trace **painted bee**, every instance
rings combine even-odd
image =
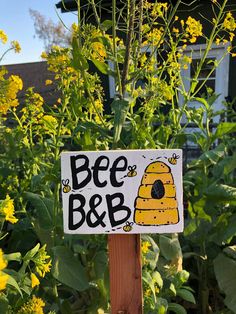
[[[125,227],[124,225],[123,229],[125,232],[129,232],[133,229],[132,226],[134,223],[132,222],[128,222],[127,220]]]
[[[135,171],[137,167],[136,165],[132,166],[128,166],[129,173],[128,171],[127,176],[129,177],[133,177],[137,175],[137,172]]]
[[[181,158],[180,157],[180,156],[175,154],[174,152],[171,158],[170,156],[168,159],[168,162],[173,165],[176,165],[177,163],[177,159]]]
[[[71,187],[69,185],[69,179],[65,179],[67,180],[62,180],[63,188],[63,192],[66,193],[70,192],[71,191]]]

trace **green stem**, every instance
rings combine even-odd
[[[126,43],[126,47],[124,65],[121,80],[122,95],[124,98],[125,93],[126,81],[128,76],[129,68],[130,56],[131,48],[131,44],[134,33],[134,25],[135,7],[135,0],[131,0],[130,4],[129,13],[128,31]]]
[[[152,58],[157,52],[160,45],[164,39],[168,31],[166,27],[160,38],[158,42],[148,57],[143,66],[144,67],[140,67],[140,68],[136,73],[131,79],[127,80],[127,83],[129,83],[134,80],[138,79],[144,68],[148,65]],[[181,2],[181,0],[178,0],[170,15],[167,20],[167,25],[171,25],[170,24],[174,17]]]
[[[11,112],[19,125],[22,130],[23,128],[22,123],[21,122],[14,110],[10,110],[12,109],[8,110]]]
[[[77,0],[77,10],[78,14],[77,12],[78,29],[78,45],[80,49],[82,47],[81,34],[81,9],[80,0]]]
[[[121,81],[119,65],[118,63],[117,56],[116,38],[116,26],[117,28],[116,21],[116,0],[112,0],[112,38],[113,52],[113,56],[115,65],[116,79],[115,77],[118,87],[120,97],[123,98]]]
[[[102,30],[100,18],[98,15],[96,7],[94,0],[91,0],[91,3],[93,11],[96,21],[97,24],[99,29],[102,31],[103,34],[105,32]]]
[[[11,48],[7,49],[2,55],[0,59],[0,63],[1,62],[6,54],[10,51],[14,49],[12,46]]]

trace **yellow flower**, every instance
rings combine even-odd
[[[197,37],[201,36],[202,34],[202,24],[200,22],[189,16],[186,22],[187,27],[186,28],[186,35],[185,35],[187,38],[190,37],[189,41],[192,43],[196,42]]]
[[[163,33],[163,29],[161,26],[159,29],[157,28],[152,29],[151,31],[146,34],[147,42],[144,42],[144,45],[148,43],[151,43],[153,45],[157,45],[162,43],[164,41],[162,40],[161,40]]]
[[[100,61],[104,61],[104,58],[108,57],[107,56],[107,54],[105,48],[103,44],[99,42],[93,42],[91,45],[92,51],[93,49],[92,56],[92,57]]]
[[[0,272],[0,290],[4,290],[6,287],[6,286],[8,279],[9,276],[8,275],[3,273],[4,272]]]
[[[145,242],[142,242],[141,249],[142,253],[145,254],[149,251],[149,247],[152,245],[147,241],[143,241]]]
[[[43,59],[47,59],[48,56],[46,52],[42,52],[41,57]]]
[[[7,264],[8,263],[4,260],[3,256],[3,252],[0,248],[0,291],[5,289],[6,287],[7,282],[8,278],[8,275],[3,272],[1,271],[6,268]]]
[[[168,7],[168,4],[166,3],[155,3],[152,8],[151,15],[156,18],[160,16],[161,18],[163,15],[163,11],[167,11]]]
[[[44,125],[45,130],[51,131],[55,131],[56,127],[57,129],[58,124],[57,119],[54,117],[50,115],[44,115],[41,121]]]
[[[234,32],[236,28],[236,23],[234,17],[233,17],[231,12],[228,12],[226,15],[226,16],[223,23],[223,27],[226,31],[227,30],[231,32]]]
[[[75,23],[74,22],[71,26],[72,34],[73,37],[77,35],[78,31],[78,25]]]
[[[7,79],[4,78],[4,75],[8,73],[7,72],[6,70],[2,70],[0,73],[0,89],[1,93],[0,106],[0,113],[5,114],[6,114],[8,110],[12,107],[14,107],[18,106],[17,93],[23,88],[23,84],[22,81],[19,76],[13,75],[12,75]]]
[[[17,54],[18,53],[22,50],[21,49],[19,42],[15,40],[11,41],[11,46],[14,50]]]
[[[96,108],[99,112],[102,112],[103,110],[103,104],[100,99],[96,99],[94,103]]]
[[[151,8],[151,7],[154,5],[147,0],[144,0],[143,5],[144,9],[148,9],[147,10]]]
[[[47,79],[45,82],[46,87],[47,85],[51,85],[53,83],[52,80]]]
[[[6,43],[8,39],[7,36],[4,31],[0,29],[0,39],[4,45]]]
[[[34,287],[39,285],[40,283],[39,279],[37,277],[34,273],[31,273],[31,285],[33,289]]]
[[[2,212],[5,216],[5,220],[8,221],[13,224],[17,222],[18,220],[14,215],[14,206],[13,201],[14,200],[10,199],[9,195],[7,195],[5,200],[2,201],[0,205],[0,212]]]
[[[44,314],[43,307],[45,306],[45,302],[40,298],[33,296],[31,300],[24,304],[17,313],[18,314]]]
[[[42,277],[44,277],[47,272],[50,272],[51,266],[51,260],[49,255],[47,255],[46,249],[46,245],[45,245],[43,246],[42,246],[36,255],[36,256],[33,260],[35,264],[37,273]]]
[[[3,252],[1,248],[0,251],[0,271],[2,271],[5,267],[6,269],[7,263],[4,259],[3,256]]]
[[[173,30],[172,31],[177,34],[179,33],[179,29],[174,27],[173,26]]]
[[[151,295],[151,289],[149,288],[145,290],[144,294],[147,298],[148,297]]]
[[[230,36],[229,41],[231,41],[232,42],[235,36],[235,34],[231,32],[229,34]]]

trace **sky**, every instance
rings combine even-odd
[[[76,17],[75,12],[71,13],[65,13],[61,14],[60,10],[56,9],[55,5],[60,1],[58,0],[0,0],[0,28],[8,35],[8,43],[4,45],[0,43],[0,58],[3,53],[10,45],[10,41],[17,40],[20,44],[22,49],[20,53],[18,54],[11,51],[5,56],[0,65],[40,61],[41,59],[40,54],[44,51],[43,42],[38,39],[35,35],[33,20],[29,13],[29,9],[37,10],[47,18],[51,18],[54,22],[58,22],[59,20],[57,12],[67,27],[76,21]]]

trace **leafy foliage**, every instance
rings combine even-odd
[[[236,123],[231,113],[231,121],[221,121],[215,129],[210,122],[217,116],[221,117],[228,112],[227,103],[224,111],[216,112],[213,107],[218,96],[208,89],[206,94],[199,96],[201,88],[206,82],[199,79],[200,72],[206,60],[211,63],[213,72],[221,61],[208,60],[212,44],[233,40],[236,23],[232,13],[226,10],[227,0],[221,2],[213,1],[215,20],[209,36],[205,36],[201,22],[191,17],[183,21],[176,14],[180,0],[174,8],[166,3],[140,1],[138,8],[132,0],[121,9],[112,6],[112,20],[103,21],[97,6],[91,1],[96,24],[79,19],[79,25],[72,25],[71,43],[66,47],[53,46],[51,50],[42,54],[47,61],[49,70],[54,72],[56,84],[61,96],[53,106],[49,106],[33,88],[28,89],[23,103],[19,106],[17,94],[22,88],[22,81],[16,76],[7,77],[5,68],[0,70],[0,191],[1,195],[0,206],[2,263],[0,259],[2,282],[0,304],[0,313],[24,313],[37,306],[40,314],[44,309],[50,313],[102,313],[109,310],[109,293],[106,236],[82,235],[67,236],[62,233],[62,208],[60,194],[60,153],[64,150],[89,150],[165,148],[185,148],[190,141],[199,150],[200,156],[185,166],[184,185],[187,211],[186,228],[183,236],[171,235],[145,235],[142,242],[144,309],[146,313],[184,313],[197,311],[203,314],[208,312],[210,308],[221,313],[228,311],[226,307],[235,312],[235,302],[233,277],[235,264],[234,246],[236,230],[235,196],[236,192],[234,177],[236,164],[235,141],[231,136],[236,131]],[[193,58],[185,54],[186,45],[196,42],[199,37],[205,41],[206,49],[187,90],[184,83],[183,70],[189,68]],[[111,101],[106,99],[104,76],[112,78],[115,83],[115,95]],[[187,132],[189,122],[198,127],[196,132]],[[6,34],[0,30],[0,40],[4,45],[7,40]],[[198,109],[190,106],[191,101],[198,102]],[[229,48],[224,55],[234,53]],[[39,29],[44,39],[47,34]],[[224,306],[221,293],[225,294]],[[128,19],[125,13],[128,9]]]

